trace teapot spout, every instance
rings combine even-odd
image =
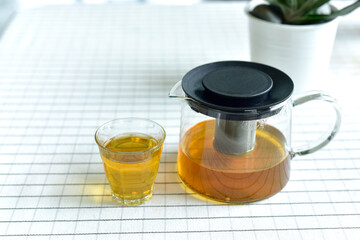
[[[184,92],[181,86],[182,82],[181,80],[179,81],[173,86],[168,95],[171,98],[176,98],[182,100],[191,100],[190,98],[186,97]]]

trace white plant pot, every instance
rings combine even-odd
[[[253,16],[247,12],[250,42],[250,55],[251,61],[266,64],[282,70],[290,76],[294,82],[295,87],[294,92],[296,94],[310,90],[323,90],[322,88],[328,79],[328,69],[339,20],[337,19],[326,23],[307,25],[292,25],[280,24],[264,21]]]

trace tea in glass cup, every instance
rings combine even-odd
[[[157,174],[161,156],[163,143],[166,135],[165,130],[158,124],[153,121],[146,119],[130,118],[124,119],[117,119],[104,124],[96,132],[95,139],[99,147],[101,157],[103,161],[106,176],[113,192],[114,198],[124,205],[136,205],[141,204],[151,199],[155,180]]]

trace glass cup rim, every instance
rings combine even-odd
[[[158,123],[150,119],[144,118],[130,117],[126,117],[128,118],[118,118],[108,121],[104,123],[98,127],[95,133],[95,141],[99,147],[100,148],[104,151],[122,155],[124,154],[129,155],[134,155],[148,152],[153,151],[161,147],[165,141],[166,135],[165,129]],[[135,152],[120,152],[105,148],[102,144],[100,144],[97,137],[99,132],[101,128],[108,124],[118,121],[124,121],[127,120],[131,120],[144,121],[152,123],[161,128],[162,134],[161,140],[157,142],[157,144],[153,147],[149,149],[144,150]]]

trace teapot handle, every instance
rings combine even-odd
[[[329,143],[334,137],[338,133],[341,123],[341,112],[340,107],[336,99],[325,93],[320,92],[316,92],[308,95],[302,96],[298,98],[293,101],[293,106],[295,107],[302,104],[315,100],[322,101],[326,102],[330,104],[334,110],[336,115],[336,119],[334,125],[330,127],[328,132],[321,137],[310,143],[310,147],[308,146],[302,146],[297,149],[293,150],[293,156],[299,156],[309,154],[314,152],[320,149]]]

